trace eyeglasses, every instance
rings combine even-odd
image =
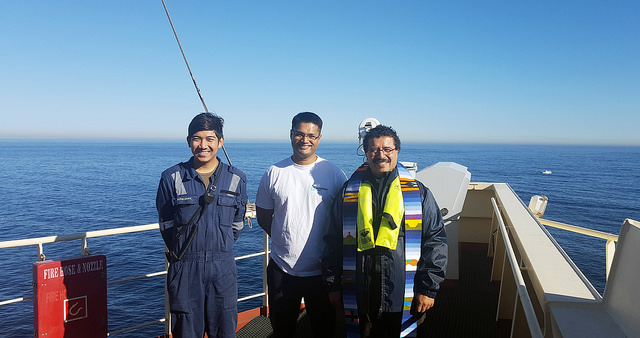
[[[317,140],[320,136],[320,135],[309,134],[305,134],[301,132],[297,131],[292,131],[292,134],[295,139],[299,139],[300,140],[304,139],[305,136],[311,140],[313,141]]]
[[[385,155],[390,155],[393,151],[398,150],[395,148],[379,148],[375,149],[369,149],[366,153],[372,156],[377,154],[377,153],[381,152]]]

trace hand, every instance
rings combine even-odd
[[[410,311],[412,315],[419,314],[426,312],[428,310],[433,307],[435,301],[434,298],[431,298],[425,295],[419,294],[415,295],[412,302],[411,311]]]
[[[330,302],[334,307],[338,313],[344,313],[344,306],[342,296],[342,292],[340,291],[332,291],[334,292],[329,292],[328,296]]]

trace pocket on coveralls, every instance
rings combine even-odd
[[[189,273],[185,273],[185,270],[183,262],[178,261],[170,264],[167,275],[167,291],[170,307],[170,311],[176,313],[190,313],[189,280],[190,278]]]
[[[173,202],[176,225],[183,226],[181,225],[186,225],[193,216],[197,210],[199,205],[197,196],[187,195],[182,195],[173,199]]]
[[[217,201],[218,207],[218,218],[220,226],[226,226],[231,227],[235,216],[237,206],[237,202],[235,197],[222,194],[220,194]]]

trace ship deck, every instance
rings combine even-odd
[[[447,280],[441,284],[441,289],[437,296],[435,306],[428,311],[424,321],[418,328],[418,337],[508,337],[510,328],[510,322],[496,322],[496,315],[499,285],[490,281],[492,259],[487,256],[487,244],[469,243],[460,243],[459,251],[460,255],[460,273],[459,280]],[[238,338],[272,337],[272,330],[268,318],[259,315],[236,333]],[[297,325],[296,337],[311,337],[311,327],[303,311]],[[341,321],[337,324],[339,333]]]

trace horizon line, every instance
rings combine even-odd
[[[640,143],[627,143],[605,142],[601,143],[587,142],[536,142],[514,141],[473,141],[463,140],[455,141],[451,140],[443,141],[435,141],[433,140],[427,141],[405,140],[401,144],[449,144],[472,145],[523,145],[556,146],[593,146],[616,147],[640,147]],[[0,141],[9,141],[13,142],[24,141],[40,141],[45,140],[49,141],[74,142],[84,141],[95,142],[138,142],[142,143],[155,142],[184,142],[184,139],[176,138],[138,138],[116,137],[58,137],[54,136],[44,137],[6,137],[0,136]],[[279,143],[284,142],[288,143],[289,139],[245,139],[239,138],[224,142],[239,143]],[[323,140],[322,143],[340,144],[355,143],[357,142],[345,139],[339,139],[337,140]]]

